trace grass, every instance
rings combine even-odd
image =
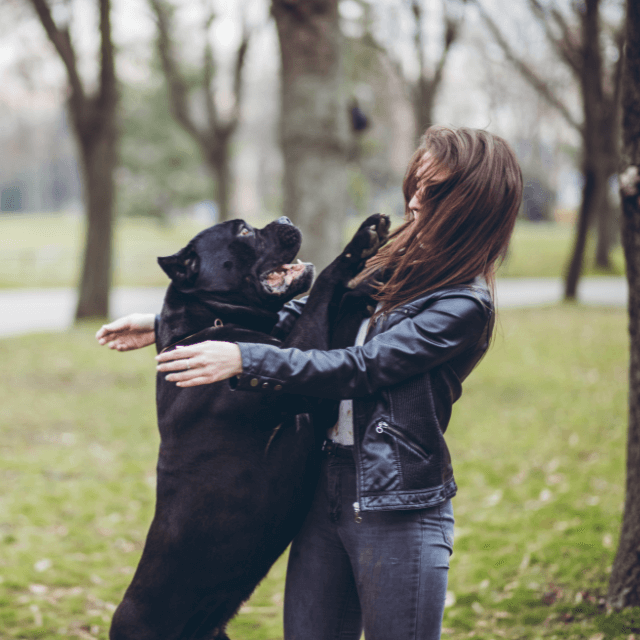
[[[499,272],[499,276],[506,277],[560,277],[564,274],[574,242],[574,228],[567,224],[539,223],[527,223],[520,220],[513,235],[508,255]],[[592,234],[587,245],[584,264],[584,275],[590,276],[607,275],[623,275],[625,270],[622,246],[615,247],[611,254],[612,267],[610,271],[600,270],[594,266],[595,254],[595,236]]]
[[[602,602],[617,541],[623,499],[627,368],[626,316],[623,310],[557,306],[547,308],[504,311],[492,350],[466,383],[463,397],[456,406],[448,435],[460,491],[454,501],[456,532],[443,637],[455,639],[623,639],[640,630],[640,610],[608,615]],[[158,440],[155,419],[152,353],[148,349],[122,355],[97,348],[92,336],[95,328],[91,326],[56,335],[47,334],[0,340],[0,481],[5,490],[0,493],[0,638],[9,639],[107,638],[110,616],[132,576],[154,508],[154,471]],[[245,640],[276,640],[282,638],[281,615],[285,560],[283,556],[231,625],[230,637]]]
[[[451,589],[457,604],[446,609],[445,626],[453,630],[449,637],[462,638],[472,631],[477,638],[589,638],[606,631],[604,638],[626,637],[624,616],[607,616],[602,603],[618,536],[623,498],[626,422],[627,341],[624,312],[555,307],[502,313],[502,329],[490,354],[467,384],[449,439],[461,490],[455,501],[458,532],[452,564]]]
[[[84,229],[82,218],[61,214],[35,215],[31,214],[13,215],[0,216],[0,288],[74,286],[79,276]],[[156,263],[157,256],[174,253],[202,228],[202,224],[185,219],[168,226],[160,226],[154,219],[136,218],[118,219],[116,227],[114,265],[114,285],[141,286],[165,286],[168,280]],[[500,275],[511,277],[561,277],[569,254],[573,238],[572,226],[557,224],[534,224],[522,222],[516,228],[509,257],[501,269]],[[620,275],[624,273],[622,250],[618,247],[612,254],[613,270],[606,275]],[[592,268],[594,248],[591,242],[587,254],[585,275],[600,275]],[[350,219],[345,233],[351,235],[361,220]],[[259,227],[268,220],[251,220]]]
[[[38,287],[75,286],[79,278],[84,236],[84,226],[82,218],[61,214],[36,215],[25,214],[0,217],[0,288],[19,287]],[[116,225],[114,245],[114,285],[119,286],[166,286],[167,278],[155,261],[158,256],[172,254],[187,243],[204,226],[189,219],[171,226],[162,226],[152,219],[140,218],[120,219]]]

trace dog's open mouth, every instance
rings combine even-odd
[[[287,292],[293,283],[300,279],[312,266],[308,263],[304,263],[299,260],[294,264],[283,264],[274,269],[263,274],[260,279],[262,285],[268,293],[277,294],[281,294]]]

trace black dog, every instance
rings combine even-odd
[[[157,409],[161,441],[157,471],[157,506],[138,568],[112,621],[110,640],[228,640],[224,628],[296,534],[306,514],[318,475],[318,437],[302,410],[299,399],[272,392],[233,391],[227,382],[182,389],[157,375]],[[283,305],[312,284],[313,265],[292,263],[301,245],[301,232],[285,217],[258,230],[240,220],[225,222],[199,233],[181,252],[158,261],[171,279],[156,332],[157,350],[209,340],[280,344],[270,335]],[[282,347],[329,348],[331,317],[354,275],[387,237],[389,219],[376,214],[365,221],[342,254],[318,277],[300,317]]]

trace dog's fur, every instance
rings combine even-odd
[[[233,391],[228,382],[181,389],[157,375],[157,409],[161,441],[157,471],[157,507],[137,571],[112,621],[110,640],[226,640],[225,626],[297,533],[308,509],[318,474],[318,439],[306,414],[298,414],[301,400],[272,391]],[[158,261],[171,279],[156,334],[157,350],[209,340],[279,344],[270,334],[283,304],[308,288],[314,275],[312,265],[286,265],[294,259],[301,245],[301,232],[284,217],[258,230],[239,220],[222,223],[199,233],[181,252]],[[342,254],[318,277],[301,317],[282,346],[304,348],[329,348],[330,318],[349,282],[386,238],[389,225],[387,217],[376,215],[366,220]]]

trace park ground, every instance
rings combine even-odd
[[[468,381],[461,399],[456,405],[448,434],[460,494],[454,499],[456,534],[444,624],[443,638],[511,639],[566,638],[597,640],[640,638],[640,610],[609,612],[603,601],[617,542],[624,496],[628,325],[625,309],[557,304],[538,308],[503,309],[492,349]],[[0,339],[0,473],[3,490],[0,494],[0,639],[107,638],[110,617],[134,571],[153,512],[157,430],[155,424],[153,358],[150,350],[121,354],[97,348],[93,335],[97,326],[89,324],[62,332]],[[282,594],[286,557],[282,557],[231,625],[230,636],[238,640],[277,640],[281,638]],[[535,241],[539,229],[520,229],[529,258],[519,256],[514,242],[511,266],[520,276],[559,275],[535,271],[562,262],[561,250],[541,262],[536,256],[555,244],[567,246],[571,234],[550,227]],[[147,242],[156,256],[174,252],[183,241],[171,235],[171,248],[149,235]],[[3,286],[43,286],[48,282],[16,281],[3,272]],[[58,242],[53,228],[51,244]]]

